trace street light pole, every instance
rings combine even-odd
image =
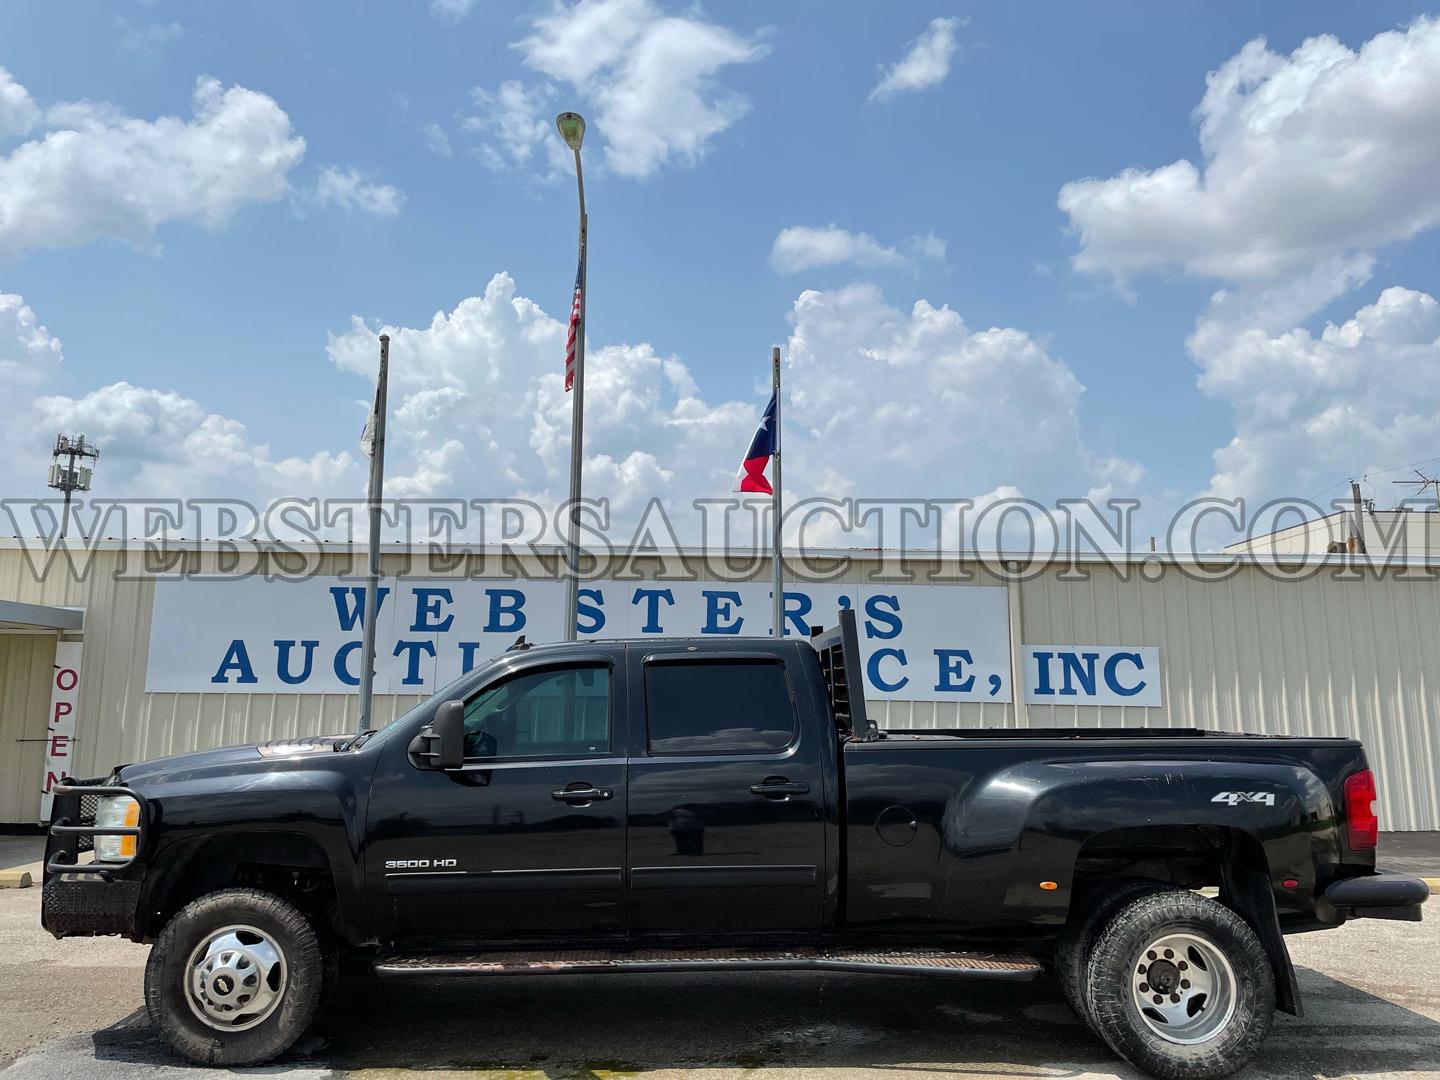
[[[567,569],[564,640],[573,642],[577,637],[580,560],[579,524],[580,520],[581,474],[583,462],[583,434],[586,310],[588,295],[587,264],[588,219],[585,204],[581,150],[585,129],[584,117],[572,112],[563,112],[556,117],[557,128],[574,155],[579,206],[578,324],[575,329],[575,358],[574,362],[568,534],[566,544]]]

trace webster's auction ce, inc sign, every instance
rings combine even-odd
[[[358,688],[364,605],[364,586],[334,578],[292,582],[248,578],[210,581],[161,580],[156,583],[146,680],[146,692],[345,693]],[[818,585],[786,587],[787,635],[808,636],[812,625],[831,625],[840,606],[856,610],[869,697],[895,700],[1009,702],[1013,698],[1007,594],[1003,587],[971,587]],[[507,648],[521,633],[534,643],[562,638],[563,582],[416,578],[389,581],[379,589],[375,688],[380,693],[427,694]],[[769,583],[634,581],[590,582],[580,590],[578,625],[581,637],[769,636],[771,615]],[[1159,705],[1159,686],[1157,649],[1143,650],[1139,668],[1126,659],[1110,662],[1116,647],[1073,647],[1077,658],[1066,660],[1067,646],[1044,646],[1045,659],[1027,656],[1026,701],[1037,701],[1035,687],[1056,686],[1058,703],[1114,704]]]

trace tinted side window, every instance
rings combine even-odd
[[[751,661],[701,661],[645,665],[649,748],[651,753],[723,753],[780,751],[789,745],[795,737],[796,719],[783,666],[777,662]]]
[[[565,757],[607,752],[609,745],[609,669],[601,666],[549,670],[519,675],[485,689],[465,704],[465,752],[466,758]]]

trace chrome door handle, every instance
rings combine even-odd
[[[750,786],[751,793],[769,798],[786,799],[790,796],[808,794],[810,790],[809,784],[802,782],[791,782],[781,779],[777,779]]]
[[[572,803],[609,800],[613,797],[613,791],[609,789],[598,789],[592,786],[583,788],[574,787],[552,791],[551,795],[554,800]]]

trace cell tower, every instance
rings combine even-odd
[[[48,487],[64,492],[64,508],[59,536],[63,540],[67,533],[71,499],[74,491],[87,492],[91,489],[92,468],[83,464],[77,465],[77,461],[98,461],[99,451],[95,445],[86,441],[84,435],[72,436],[61,434],[57,436],[53,452],[54,461],[50,467],[48,477]]]

